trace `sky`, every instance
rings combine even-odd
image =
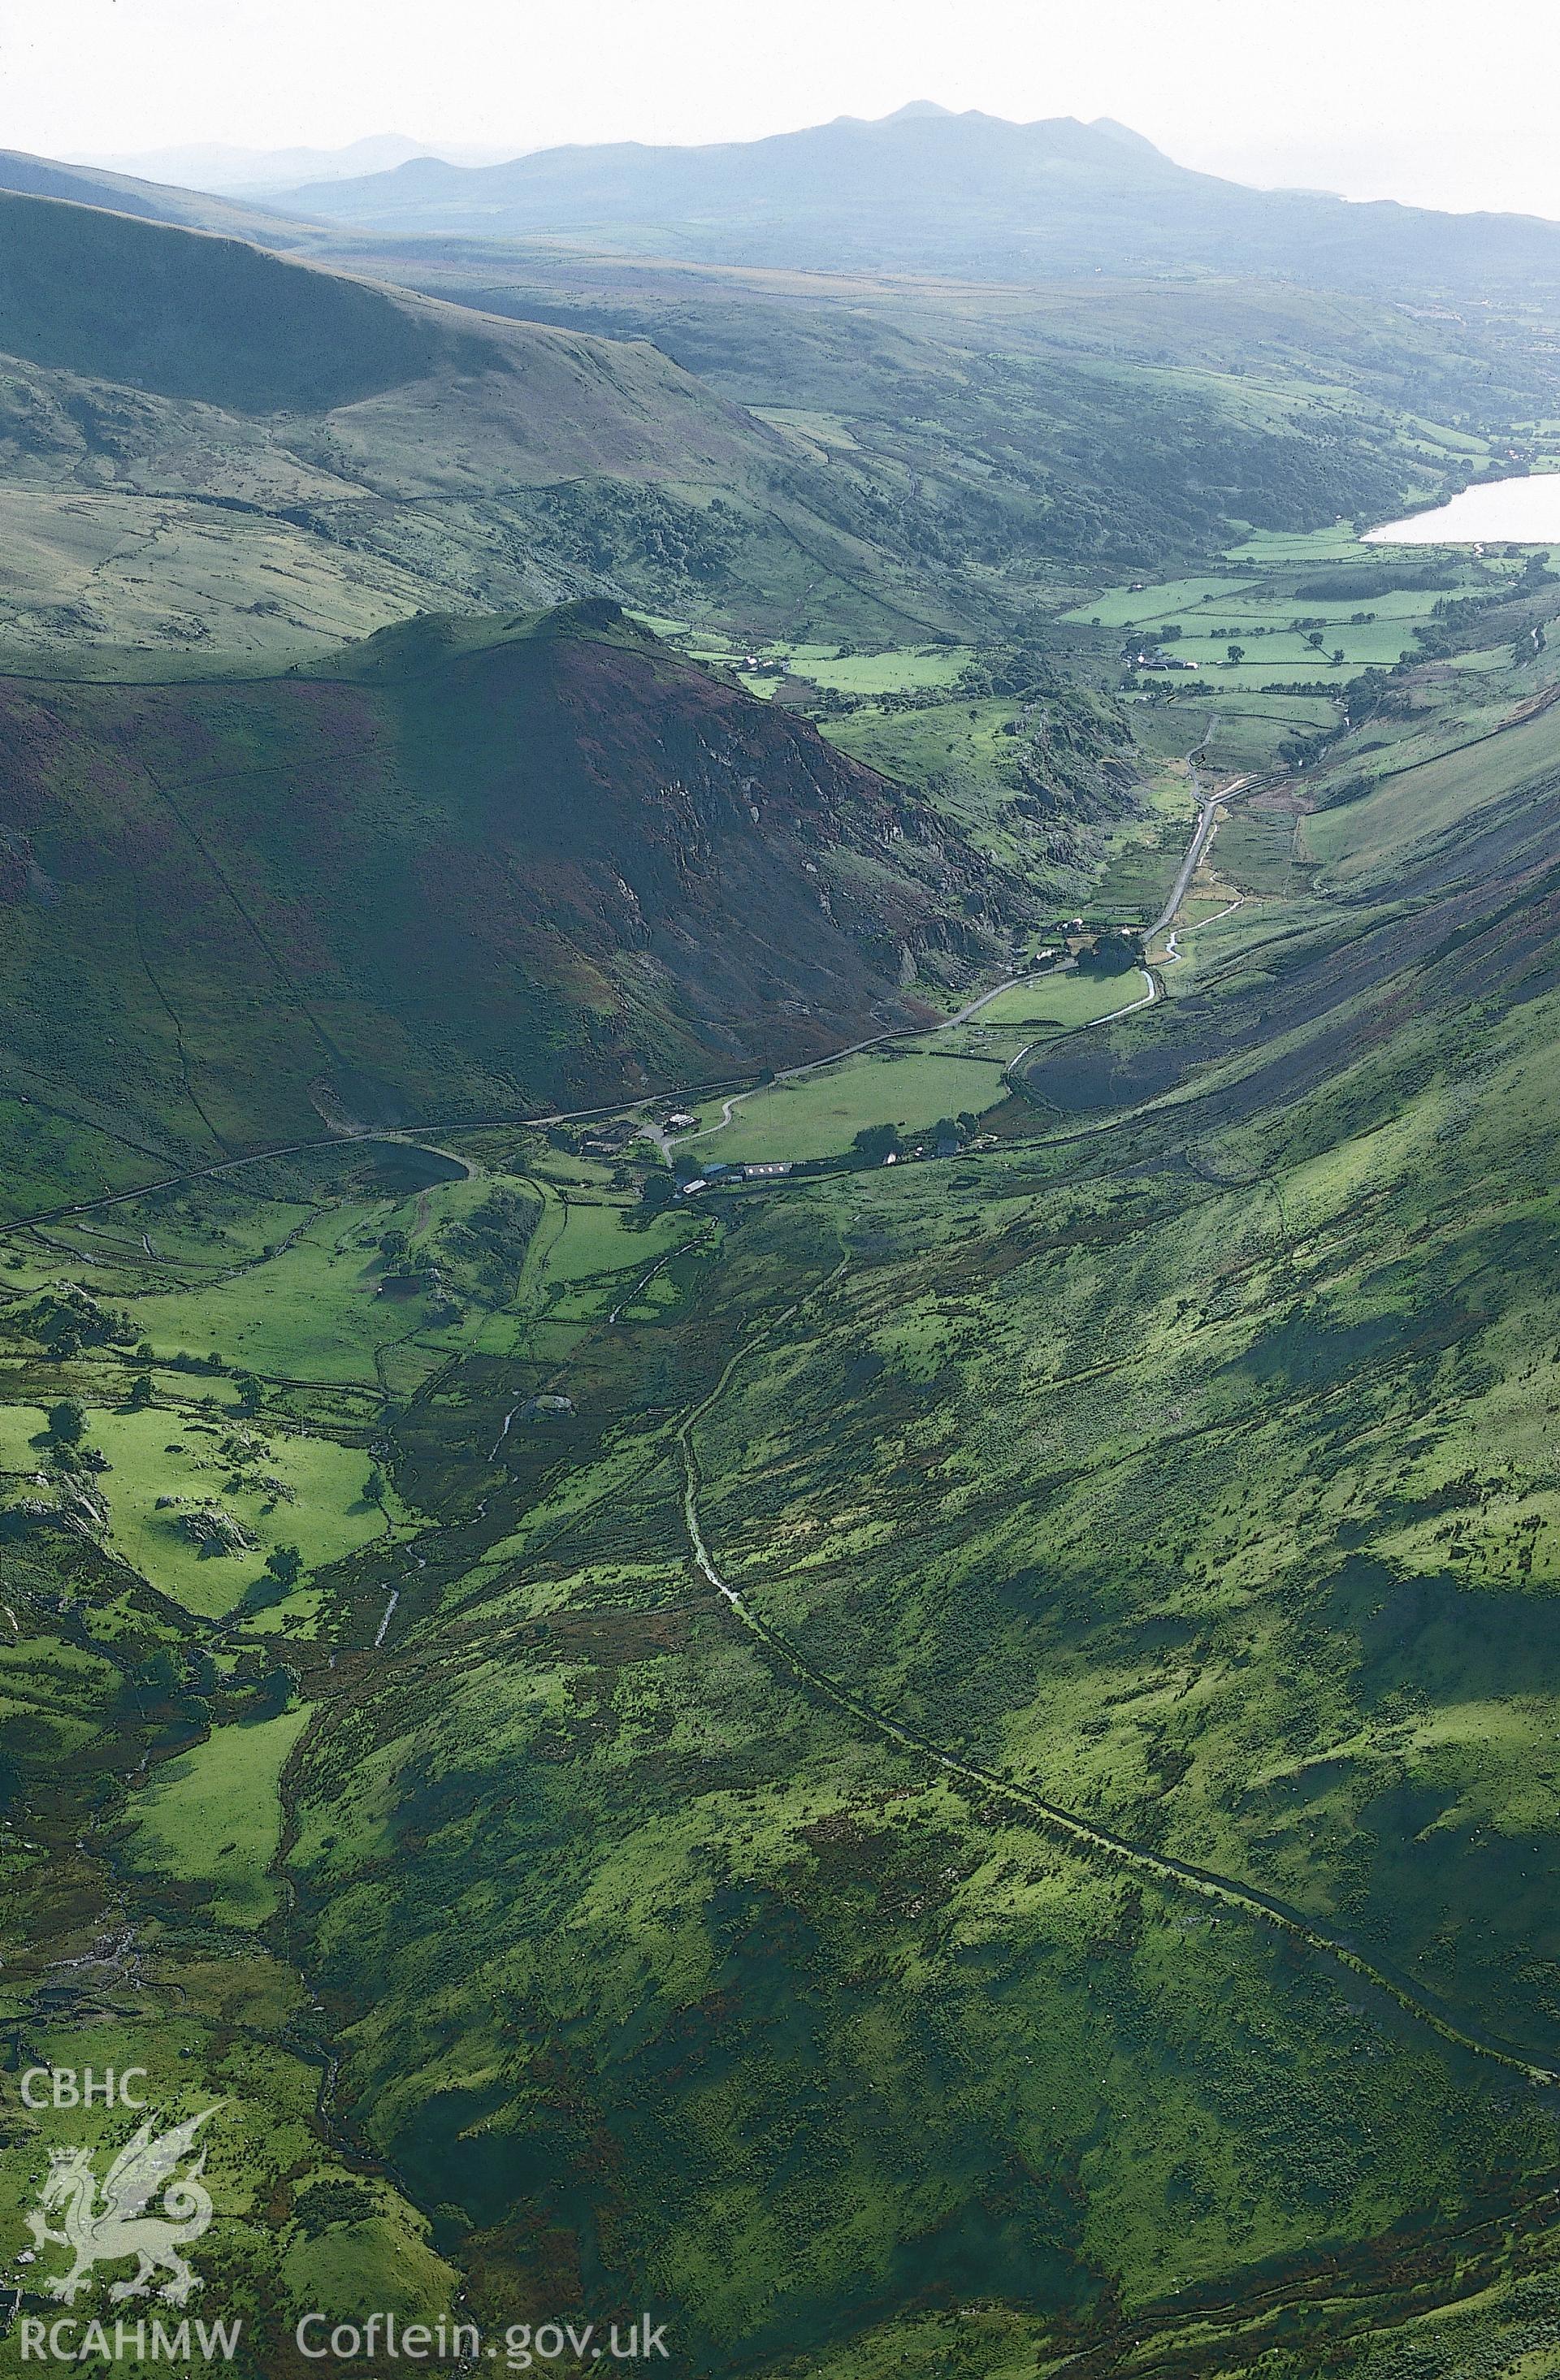
[[[1183,164],[1268,186],[1286,184],[1456,209],[1509,208],[1560,217],[1560,146],[1554,130],[1560,16],[1552,0],[1506,0],[1487,27],[1456,0],[0,0],[0,145],[59,156],[122,155],[200,142],[330,148],[395,130],[430,145],[510,153],[567,141],[690,142],[758,137],[847,114],[876,117],[917,98],[1014,117],[1111,115],[1142,132]]]

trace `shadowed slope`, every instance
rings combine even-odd
[[[18,1135],[37,1142],[43,1112],[73,1117],[140,1153],[209,1152],[318,1132],[320,1111],[383,1122],[591,1103],[687,1075],[732,1074],[806,1056],[915,1014],[899,987],[921,965],[952,981],[997,950],[1007,880],[948,835],[915,798],[835,751],[804,722],[678,663],[606,605],[491,628],[420,620],[345,656],[340,672],[217,686],[43,688],[1,682],[0,844],[6,853],[7,1089],[28,1095]]]

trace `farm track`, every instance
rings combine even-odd
[[[1382,1993],[1412,2019],[1455,2047],[1493,2062],[1539,2087],[1560,2086],[1560,2072],[1445,2018],[1408,1985],[1361,1955],[1352,1945],[1274,1898],[1221,1874],[1149,1849],[945,1745],[872,1704],[816,1667],[785,1633],[761,1616],[743,1594],[722,1577],[704,1536],[699,1512],[701,1474],[693,1433],[720,1400],[740,1366],[758,1348],[834,1286],[849,1266],[847,1257],[813,1288],[734,1352],[709,1395],[688,1415],[675,1434],[684,1470],[683,1518],[694,1564],[739,1623],[806,1687],[858,1725],[999,1801],[1022,1821],[1038,1826],[1086,1859],[1142,1876],[1164,1890],[1197,1897],[1266,1925]]]

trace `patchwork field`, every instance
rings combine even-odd
[[[1417,650],[1416,630],[1431,632],[1451,604],[1509,591],[1521,569],[1517,560],[1456,551],[1403,552],[1363,545],[1350,536],[1326,530],[1308,539],[1257,538],[1227,556],[1245,571],[1115,588],[1062,615],[1071,625],[1120,632],[1124,651],[1159,652],[1198,674],[1198,699],[1215,706],[1228,694],[1249,697],[1291,686],[1338,686],[1366,668],[1385,669]],[[1143,684],[1178,686],[1183,672],[1144,673]]]

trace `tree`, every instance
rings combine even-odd
[[[1079,951],[1078,964],[1080,973],[1111,976],[1125,975],[1143,964],[1144,947],[1141,936],[1118,929],[1109,929],[1097,937],[1091,946],[1086,945]]]
[[[897,1155],[901,1148],[900,1135],[896,1124],[885,1123],[864,1128],[854,1135],[853,1147],[865,1164],[881,1165],[890,1154]]]
[[[385,1492],[385,1481],[382,1471],[376,1466],[371,1469],[364,1483],[363,1498],[366,1502],[375,1505],[382,1505]]]
[[[59,1442],[72,1444],[79,1440],[84,1431],[87,1416],[83,1405],[75,1398],[67,1397],[55,1403],[48,1412],[47,1418],[51,1433]]]
[[[959,1128],[966,1138],[973,1138],[979,1131],[979,1119],[972,1111],[960,1111],[957,1120]]]
[[[260,1412],[262,1401],[262,1384],[252,1373],[244,1372],[237,1376],[238,1397],[236,1410],[239,1415],[246,1417],[253,1416]]]
[[[133,1379],[128,1392],[128,1404],[130,1410],[144,1410],[152,1404],[154,1392],[152,1380],[150,1375],[142,1374]]]
[[[1227,662],[1230,666],[1237,666],[1245,656],[1245,648],[1237,642],[1230,642],[1226,648]]]
[[[149,1706],[162,1706],[179,1690],[181,1675],[177,1660],[166,1645],[154,1647],[133,1664],[126,1673],[122,1699],[132,1707],[143,1710]]]
[[[1319,630],[1312,630],[1306,636],[1306,643],[1310,649],[1320,651],[1322,648],[1324,640],[1322,632]]]
[[[266,1557],[266,1570],[282,1588],[289,1590],[297,1584],[303,1568],[301,1551],[297,1546],[279,1546]]]
[[[294,1684],[293,1677],[286,1667],[278,1663],[260,1680],[255,1695],[255,1716],[262,1718],[280,1716],[286,1710],[291,1700]]]
[[[1334,650],[1331,656],[1332,665],[1342,666],[1346,658],[1344,650],[1340,648]]]

